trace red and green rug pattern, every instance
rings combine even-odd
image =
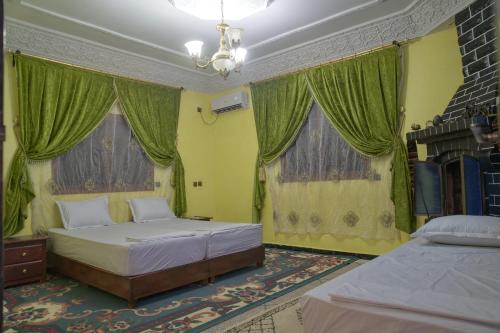
[[[191,285],[144,299],[139,301],[135,309],[128,309],[125,301],[95,288],[82,286],[73,280],[59,276],[50,276],[46,283],[34,284],[6,289],[4,296],[4,332],[14,333],[41,332],[99,333],[110,332],[200,332],[219,323],[303,286],[355,261],[356,257],[312,253],[270,248],[266,250],[266,261],[263,268],[250,267],[218,277],[216,282],[207,286]]]

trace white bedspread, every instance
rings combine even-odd
[[[201,232],[197,233],[187,232],[193,236],[161,238],[140,242],[130,242],[127,238],[132,237],[140,239],[153,238],[159,235],[174,234],[179,234],[178,230],[169,228],[168,225],[149,225],[146,229],[143,224],[129,223],[123,223],[108,226],[69,230],[58,228],[49,229],[49,234],[51,249],[56,254],[109,271],[122,276],[132,276],[161,270],[200,261],[205,259],[208,242],[208,234]]]
[[[262,245],[262,225],[258,224],[220,222],[201,221],[173,218],[152,222],[147,222],[148,225],[153,226],[157,224],[162,225],[166,225],[173,230],[179,230],[205,233],[209,236],[207,247],[206,257],[209,259],[254,248]]]
[[[422,239],[415,239],[397,249],[308,292],[302,299],[304,323],[307,332],[333,332],[337,333],[352,332],[468,332],[472,333],[489,332],[500,332],[500,248],[441,245],[428,242]]]

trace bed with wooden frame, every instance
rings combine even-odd
[[[50,256],[52,268],[59,273],[127,300],[129,307],[134,307],[138,299],[197,282],[204,284],[214,281],[216,276],[251,265],[263,266],[265,256],[261,235],[261,228],[254,225],[236,224],[219,224],[215,222],[185,222],[182,229],[177,222],[169,224],[161,222],[157,224],[138,225],[134,223],[122,224],[98,229],[70,230],[59,228],[50,229],[51,251]],[[184,228],[197,231],[188,237],[176,238],[133,244],[133,248],[122,246],[121,241],[117,243],[116,239],[122,239],[124,234],[133,232],[137,233],[151,227],[150,234],[157,234],[166,230],[178,232]],[[106,243],[108,236],[110,241]]]
[[[197,262],[181,266],[135,276],[123,276],[52,253],[51,254],[53,269],[57,272],[74,279],[84,284],[92,286],[127,300],[129,308],[133,308],[139,299],[193,283],[198,282],[205,284],[214,281],[216,276],[252,265],[263,267],[265,257],[264,246],[261,246],[247,250]]]

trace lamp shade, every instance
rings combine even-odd
[[[240,45],[243,29],[239,28],[229,28],[227,31],[227,37],[230,43],[231,47],[236,48]]]
[[[202,41],[191,41],[186,43],[185,42],[185,46],[188,50],[188,52],[191,57],[198,58],[202,55],[201,54],[203,43]]]
[[[246,57],[247,51],[246,49],[240,47],[238,48],[237,48],[234,55],[234,59],[237,65],[238,64],[242,64],[244,61]]]

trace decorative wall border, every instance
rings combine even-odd
[[[269,78],[278,75],[323,63],[338,58],[390,43],[395,40],[399,41],[421,37],[428,33],[463,9],[471,4],[474,0],[417,0],[407,10],[384,17],[349,30],[336,33],[313,41],[271,54],[258,60],[247,63],[240,74],[232,74],[226,81],[215,75],[178,66],[170,63],[101,44],[59,32],[43,28],[10,18],[6,18],[6,47],[14,50],[19,49],[26,53],[45,57],[78,65],[173,86],[181,86],[192,90],[206,92],[218,92],[244,84]]]

